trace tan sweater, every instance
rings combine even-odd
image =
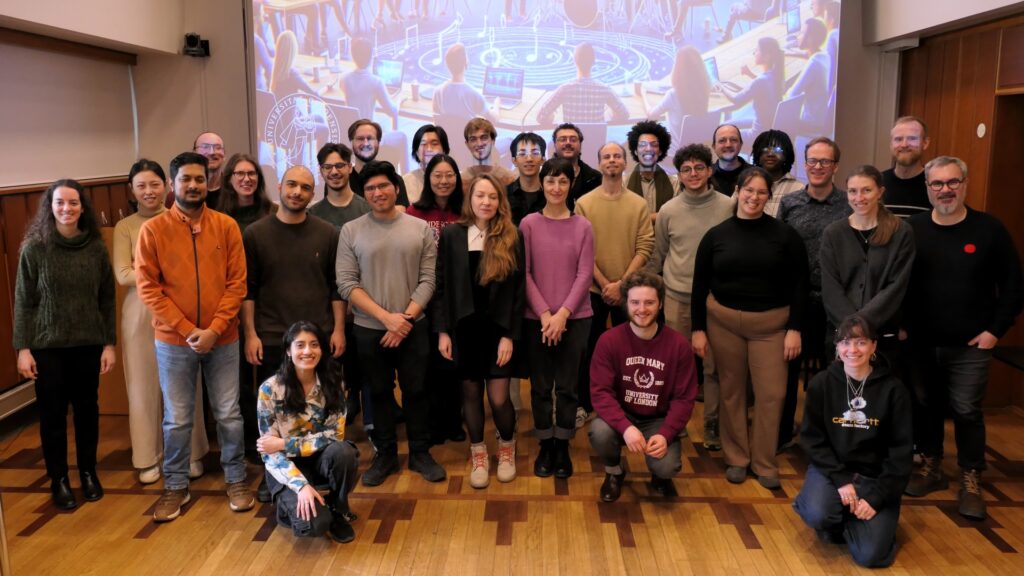
[[[652,254],[654,246],[654,233],[647,204],[643,198],[624,189],[622,193],[614,198],[609,198],[600,187],[582,196],[576,203],[575,213],[587,219],[592,225],[595,248],[595,266],[608,280],[613,282],[621,279],[634,256],[641,255],[646,259]],[[591,292],[601,292],[596,278],[591,288]]]

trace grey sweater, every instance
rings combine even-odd
[[[404,312],[411,299],[425,310],[434,292],[436,251],[433,233],[426,222],[403,213],[391,220],[378,219],[370,212],[344,225],[341,230],[337,252],[336,277],[339,295],[348,301],[353,288],[362,288],[380,306],[390,312]],[[356,326],[384,331],[384,325],[357,307],[354,311]]]
[[[706,191],[696,196],[684,191],[664,204],[659,211],[655,224],[655,249],[648,263],[648,269],[663,276],[667,292],[678,300],[688,300],[691,294],[696,252],[701,240],[709,229],[731,217],[735,209],[734,200],[717,192],[710,186]]]
[[[835,327],[847,316],[856,313],[862,316],[877,330],[888,332],[898,328],[898,316],[910,279],[915,250],[912,228],[903,220],[890,240],[885,246],[869,245],[865,253],[862,241],[845,218],[830,224],[823,233],[820,252],[823,303],[830,323]]]

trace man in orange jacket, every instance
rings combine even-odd
[[[245,482],[245,465],[243,457],[243,427],[239,407],[239,385],[238,314],[246,289],[246,264],[240,229],[231,217],[206,208],[208,160],[196,152],[184,152],[169,163],[176,203],[169,210],[147,221],[140,233],[136,255],[137,292],[153,314],[159,375],[164,403],[164,463],[165,491],[154,511],[154,521],[163,522],[175,519],[190,499],[188,478],[197,371],[202,368],[217,428],[230,508],[235,511],[250,510],[254,504],[253,494]]]

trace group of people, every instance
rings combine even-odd
[[[777,453],[792,445],[800,375],[806,374],[805,412],[798,435],[811,464],[794,508],[826,541],[846,541],[856,562],[873,567],[892,563],[901,494],[922,495],[949,485],[941,469],[943,411],[952,407],[961,475],[960,512],[971,519],[986,516],[979,483],[985,465],[982,405],[992,347],[1014,322],[1024,300],[1019,255],[1000,221],[966,206],[967,166],[948,155],[921,163],[929,142],[923,120],[901,117],[892,128],[893,170],[858,165],[838,188],[839,145],[825,137],[815,138],[803,149],[807,184],[790,175],[797,158],[788,134],[768,129],[754,139],[750,164],[740,156],[744,133],[735,125],[718,126],[709,145],[688,142],[672,156],[673,176],[662,168],[672,137],[659,122],[638,122],[623,143],[601,145],[595,170],[579,156],[584,134],[573,124],[558,125],[549,140],[527,131],[510,142],[515,173],[496,165],[495,126],[478,116],[467,123],[463,136],[476,165],[458,167],[443,128],[427,124],[415,132],[411,151],[422,167],[404,176],[377,158],[382,127],[365,118],[348,127],[351,144],[326,143],[317,156],[325,194],[315,205],[315,177],[305,166],[290,167],[280,180],[278,203],[270,201],[261,169],[250,155],[225,155],[223,139],[209,131],[170,163],[169,180],[158,163],[140,159],[128,174],[138,211],[117,224],[111,266],[87,194],[73,179],[51,184],[22,245],[16,293],[15,343],[21,375],[36,379],[42,441],[55,504],[65,509],[77,505],[68,480],[65,414],[74,405],[78,467],[86,500],[104,495],[95,470],[98,375],[115,365],[114,280],[129,288],[121,318],[134,464],[145,484],[165,478],[154,520],[173,521],[190,498],[189,479],[200,476],[207,446],[202,405],[213,411],[231,510],[248,511],[257,499],[276,502],[279,522],[299,535],[327,534],[340,543],[354,539],[348,496],[357,479],[358,448],[344,434],[359,411],[375,455],[361,482],[376,487],[400,469],[396,423],[405,422],[409,468],[435,483],[447,475],[429,452],[434,444],[469,439],[469,483],[476,489],[489,485],[491,460],[485,437],[485,391],[497,434],[497,480],[510,483],[516,476],[518,377],[530,377],[536,477],[573,475],[570,442],[583,426],[606,468],[599,498],[615,502],[626,484],[620,450],[645,454],[652,493],[673,494],[671,478],[682,468],[680,443],[698,397],[704,404],[703,447],[723,451],[727,481],[742,484],[751,473],[766,490],[780,488]],[[245,455],[262,459],[266,473],[255,498],[245,476]]]

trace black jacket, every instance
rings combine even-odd
[[[877,483],[858,486],[858,497],[865,499],[875,510],[898,503],[912,471],[913,429],[911,419],[911,402],[906,387],[883,367],[876,366],[868,377],[862,395],[867,404],[861,411],[866,418],[862,423],[848,419],[849,407],[846,377],[842,363],[836,361],[812,379],[807,389],[800,441],[812,464],[839,486],[854,482],[856,475],[877,479]]]
[[[474,313],[473,284],[477,279],[470,276],[468,241],[468,225],[457,223],[448,226],[443,230],[439,241],[436,265],[436,284],[431,306],[432,328],[434,332],[454,333],[459,320]],[[525,294],[525,257],[522,240],[520,235],[516,253],[517,269],[502,282],[490,282],[487,315],[514,340],[518,340],[526,301]]]

